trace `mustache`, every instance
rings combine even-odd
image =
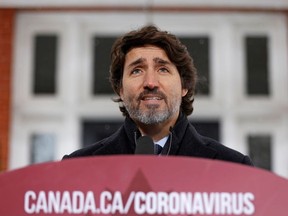
[[[137,101],[143,100],[141,99],[148,95],[149,96],[153,96],[157,97],[162,98],[166,101],[167,101],[167,97],[166,96],[163,92],[158,90],[159,89],[154,88],[156,89],[146,89],[142,92],[139,95],[137,99],[139,100]]]

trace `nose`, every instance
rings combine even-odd
[[[151,71],[150,71],[146,73],[144,80],[144,88],[155,89],[153,88],[158,88],[159,82],[158,77],[156,73],[157,72]]]

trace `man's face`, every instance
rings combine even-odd
[[[122,87],[120,90],[120,96],[131,118],[136,121],[146,124],[153,124],[162,123],[170,119],[177,119],[181,103],[182,97],[186,95],[187,90],[182,88],[180,76],[176,67],[169,59],[166,54],[165,51],[160,48],[153,46],[144,46],[146,47],[133,48],[127,53],[125,61],[123,74]]]

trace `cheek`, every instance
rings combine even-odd
[[[123,95],[130,94],[128,95],[132,94],[136,94],[141,88],[138,81],[136,80],[128,80],[130,81],[123,82],[122,88],[121,88],[120,92],[122,92],[121,94]]]
[[[131,89],[131,85],[124,85],[124,88],[122,85],[122,88],[120,90],[120,98],[123,100],[131,100],[131,97],[133,97],[133,95],[136,95],[136,91],[132,88]]]

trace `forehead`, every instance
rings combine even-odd
[[[161,48],[156,46],[149,45],[149,46],[140,47],[132,48],[126,55],[125,62],[132,61],[135,59],[139,58],[143,58],[147,59],[150,58],[152,59],[156,57],[159,57],[165,60],[170,61],[164,49]]]

